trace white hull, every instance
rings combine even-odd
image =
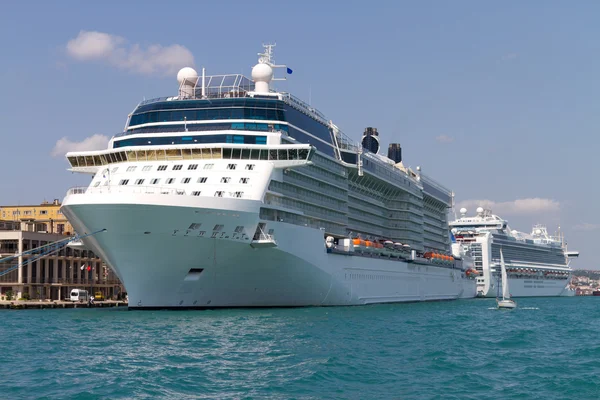
[[[567,287],[570,280],[566,279],[561,280],[557,279],[544,279],[522,278],[512,278],[508,278],[511,297],[554,297],[573,296],[574,292]],[[483,292],[483,297],[497,297],[498,293],[502,293],[502,286],[498,289],[498,282],[495,282],[489,285],[489,289],[487,292]],[[483,286],[479,286],[480,291],[483,290]]]
[[[92,232],[102,229],[107,231],[84,239],[86,245],[99,255],[114,269],[125,285],[131,308],[190,308],[360,305],[377,303],[446,300],[476,297],[475,280],[465,278],[462,271],[385,259],[343,255],[326,252],[322,230],[268,221],[267,228],[273,230],[278,246],[269,248],[252,248],[250,243],[258,222],[259,202],[230,199],[203,199],[201,208],[192,203],[175,206],[164,203],[170,196],[161,195],[140,197],[123,194],[106,195],[72,194],[65,199],[63,210],[78,232]],[[234,228],[243,226],[247,236],[234,238]],[[224,226],[215,239],[211,237],[213,227],[219,224]],[[179,196],[182,202],[187,203],[198,199]],[[189,231],[191,223],[201,224],[201,228]],[[202,272],[189,275],[191,268]],[[206,229],[204,236],[198,234]]]
[[[497,303],[497,305],[499,309],[513,309],[517,307],[517,305],[514,301],[510,300],[498,300]]]

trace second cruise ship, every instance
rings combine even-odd
[[[450,223],[456,242],[473,256],[475,268],[480,274],[476,279],[478,295],[482,297],[497,297],[501,290],[502,281],[500,277],[500,252],[504,256],[511,297],[573,296],[575,292],[568,287],[572,271],[570,264],[571,259],[578,257],[579,253],[575,251],[568,251],[562,235],[554,236],[549,235],[545,226],[535,225],[529,235],[509,228],[507,221],[479,206],[475,216],[468,216],[465,208],[460,210],[461,216]]]
[[[188,67],[178,73],[179,94],[141,102],[129,116],[124,131],[112,137],[107,150],[67,153],[72,171],[93,174],[90,186],[70,189],[63,203],[63,211],[80,234],[98,232],[82,241],[114,269],[127,288],[130,308],[195,308],[267,306],[354,305],[377,303],[457,299],[476,296],[474,274],[467,256],[457,248],[452,252],[447,213],[452,204],[452,192],[426,175],[402,165],[400,145],[392,143],[388,157],[379,154],[379,134],[375,128],[367,128],[360,146],[355,144],[318,110],[288,93],[275,91],[271,86],[275,69],[281,67],[290,74],[289,68],[275,64],[270,44],[252,70],[252,80],[240,75],[200,75]]]

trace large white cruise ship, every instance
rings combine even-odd
[[[476,270],[481,273],[477,280],[478,295],[484,297],[497,297],[501,291],[500,266],[500,252],[504,256],[511,297],[574,296],[574,291],[568,288],[572,271],[569,266],[572,258],[578,257],[579,253],[575,251],[568,251],[562,235],[553,236],[549,235],[545,226],[537,225],[533,227],[531,234],[511,230],[507,221],[495,215],[491,211],[478,207],[475,216],[469,217],[465,208],[460,210],[461,217],[450,223],[456,242],[462,245],[464,250],[469,252],[473,257]]]
[[[178,72],[179,95],[144,101],[129,115],[124,131],[112,137],[106,150],[67,153],[71,171],[93,174],[89,187],[69,189],[61,209],[80,234],[95,233],[82,240],[114,270],[127,287],[130,308],[206,308],[223,307],[344,305],[441,300],[476,297],[476,286],[467,259],[459,251],[451,252],[447,212],[452,203],[452,192],[421,173],[402,166],[399,144],[390,145],[390,158],[380,155],[377,129],[367,128],[361,147],[354,144],[322,113],[288,93],[275,91],[271,86],[275,68],[282,67],[274,64],[271,45],[267,46],[252,70],[252,80],[238,75],[200,76],[190,67]]]

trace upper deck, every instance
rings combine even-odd
[[[560,235],[555,236],[549,235],[545,226],[541,225],[535,225],[530,234],[510,229],[507,221],[496,215],[492,214],[491,210],[487,210],[480,207],[477,210],[477,215],[470,217],[466,216],[467,209],[460,209],[461,217],[453,221],[449,222],[449,226],[458,237],[470,237],[488,233],[495,233],[511,240],[532,244],[543,245],[553,247],[562,247],[564,240]]]

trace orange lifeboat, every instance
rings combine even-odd
[[[366,244],[364,240],[360,239],[353,239],[353,244],[355,248],[355,250],[361,252],[365,250],[366,246]]]

